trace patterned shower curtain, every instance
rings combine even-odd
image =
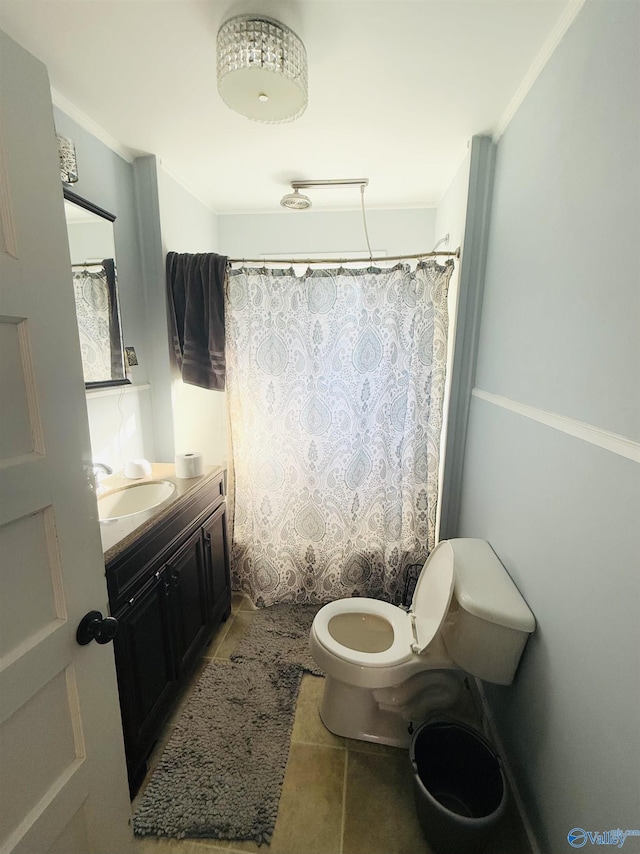
[[[95,270],[90,270],[84,265],[73,265],[73,284],[84,377],[85,383],[90,383],[124,379],[119,311],[116,293],[116,282],[115,263],[113,259],[104,259],[100,265],[94,263]]]
[[[290,269],[236,269],[229,272],[226,304],[228,397],[233,457],[232,572],[234,589],[246,592],[260,607],[279,602],[318,603],[355,595],[395,601],[406,565],[424,561],[434,545],[439,454],[446,363],[447,289],[453,267],[425,260],[414,269],[402,264],[389,269],[309,269],[299,277]]]

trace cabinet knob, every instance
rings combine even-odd
[[[81,645],[87,645],[93,640],[100,644],[105,644],[114,639],[118,629],[118,623],[116,619],[112,617],[107,617],[103,618],[101,612],[97,611],[90,611],[84,616],[79,625],[76,634],[77,643]]]

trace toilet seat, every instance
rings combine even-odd
[[[362,597],[356,597],[334,601],[322,607],[314,619],[315,638],[329,653],[346,662],[363,667],[392,667],[411,659],[413,638],[410,615],[398,607],[383,601]],[[391,625],[393,632],[393,642],[389,648],[381,652],[369,653],[353,649],[338,642],[329,632],[329,622],[335,615],[360,614],[380,617]]]
[[[411,610],[407,612],[387,602],[373,599],[356,597],[338,600],[322,607],[314,619],[313,626],[316,640],[330,654],[348,664],[370,668],[392,668],[410,660],[414,654],[424,652],[438,632],[448,611],[454,588],[453,550],[447,541],[438,544],[429,557],[419,576],[414,592]],[[329,629],[330,620],[338,615],[360,614],[381,618],[390,624],[393,632],[393,640],[388,649],[378,652],[365,652],[346,645],[335,639]]]

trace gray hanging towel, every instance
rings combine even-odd
[[[225,390],[225,337],[224,314],[224,287],[227,265],[227,257],[212,253],[194,254],[169,252],[166,259],[166,268],[171,337],[175,358],[184,382],[208,389]]]

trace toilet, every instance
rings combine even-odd
[[[409,610],[378,600],[357,597],[338,600],[322,607],[313,620],[309,642],[312,656],[326,676],[320,715],[325,726],[336,735],[406,748],[410,745],[412,724],[424,720],[431,711],[453,707],[460,696],[466,674],[504,686],[512,683],[528,636],[536,629],[534,616],[490,545],[482,539],[460,538],[439,542],[421,570]]]

